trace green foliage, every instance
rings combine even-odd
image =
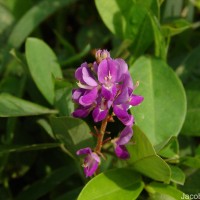
[[[91,0],[0,0],[0,148],[0,199],[15,199],[19,200],[28,199],[62,200],[67,199],[89,200],[96,199],[100,200],[125,199],[174,200],[181,199],[182,195],[198,194],[200,186],[200,69],[199,55],[200,51],[200,42],[199,21],[200,7],[198,1],[181,0],[177,1],[171,0]],[[81,63],[93,60],[95,51],[100,48],[109,50],[113,58],[119,57],[125,59],[129,66],[130,72],[135,84],[139,81],[139,86],[135,88],[134,93],[144,96],[144,101],[140,106],[129,108],[135,119],[134,132],[133,138],[127,148],[130,153],[130,159],[125,161],[117,159],[114,155],[112,143],[106,143],[101,150],[106,160],[102,159],[97,174],[91,179],[86,179],[82,168],[83,158],[76,155],[78,149],[88,147],[94,148],[96,143],[94,136],[100,124],[94,124],[90,116],[83,120],[70,117],[75,107],[71,99],[72,90],[77,87],[75,81],[74,72]],[[109,124],[110,136],[112,140],[121,129],[122,124],[117,121]]]
[[[153,179],[158,181],[169,182],[171,174],[169,166],[157,155],[152,145],[145,135],[144,134],[139,128],[135,126],[134,129],[134,134],[133,141],[135,144],[128,147],[131,157],[132,158],[128,161],[133,168],[134,169],[147,176]],[[147,169],[146,165],[147,166],[149,167]]]
[[[57,58],[53,52],[44,42],[37,39],[32,38],[28,38],[26,42],[26,56],[29,69],[31,75],[34,81],[41,92],[50,104],[53,104],[55,96],[54,87],[53,77],[59,79],[57,78],[62,78],[62,73],[60,68],[57,62]]]
[[[152,143],[156,145],[162,142],[167,139],[171,136],[177,136],[179,133],[185,118],[186,108],[186,100],[184,90],[182,85],[180,81],[172,70],[161,60],[152,58],[140,57],[134,64],[130,69],[130,73],[134,78],[135,82],[139,80],[140,86],[136,90],[138,94],[144,96],[145,102],[138,107],[131,109],[136,119],[136,124],[145,132]],[[176,123],[172,122],[176,121]]]
[[[124,199],[131,200],[137,199],[139,195],[144,187],[144,183],[142,182],[141,178],[138,174],[131,170],[129,169],[123,168],[121,169],[116,169],[108,171],[97,176],[88,183],[84,188],[80,194],[78,198],[78,200],[94,200],[92,199],[99,200],[110,200],[114,199],[119,200],[123,197]]]

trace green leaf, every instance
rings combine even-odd
[[[192,174],[191,172],[186,179],[185,184],[183,186],[179,186],[179,188],[185,192],[187,194],[199,194],[200,183],[199,179],[200,175],[200,169],[196,170],[192,170]]]
[[[154,38],[155,52],[155,56],[163,59],[166,60],[167,52],[167,48],[166,44],[165,39],[161,30],[160,24],[159,23],[157,19],[151,15],[150,14],[150,18],[153,29]],[[145,32],[147,30],[146,28]]]
[[[55,136],[54,136],[52,128],[47,120],[43,119],[38,119],[37,122],[46,132],[51,138],[55,139]]]
[[[13,17],[9,10],[0,3],[0,35],[11,25],[13,21]],[[0,38],[0,42],[2,39],[3,38]]]
[[[152,9],[155,15],[158,15],[158,3],[156,0],[138,1],[126,0],[122,2],[122,1],[115,0],[111,1],[103,0],[95,0],[96,6],[99,13],[106,26],[110,29],[111,32],[117,35],[122,38],[136,39],[136,35],[140,32],[140,28],[143,26],[147,16],[147,12],[151,10]]]
[[[181,33],[186,30],[190,28],[192,28],[192,24],[187,21],[188,20],[182,19],[175,19],[177,20],[173,20],[170,24],[170,22],[166,24],[165,23],[162,27],[162,32],[165,37],[170,37]]]
[[[141,85],[136,89],[136,93],[144,96],[144,100],[140,106],[134,107],[131,108],[131,112],[135,117],[136,124],[142,129],[149,139],[154,146],[162,142],[172,136],[176,136],[178,135],[184,121],[186,112],[186,99],[184,90],[182,85],[180,81],[177,77],[175,73],[170,69],[164,61],[158,59],[145,57],[140,57],[134,64],[130,69],[130,72],[134,82],[139,81]]]
[[[155,180],[166,182],[170,182],[170,169],[169,167],[164,160],[163,160],[156,154],[154,149],[152,145],[148,139],[142,131],[136,126],[134,126],[134,133],[133,138],[134,144],[132,145],[127,146],[131,158],[128,161],[132,168],[145,175]]]
[[[21,146],[23,145],[18,146],[12,145],[0,145],[0,154],[6,153],[19,152],[31,151],[36,150],[47,149],[52,148],[59,147],[62,145],[59,143],[42,143],[44,144],[39,144],[25,145]]]
[[[35,83],[40,91],[44,96],[49,103],[52,104],[54,103],[55,94],[54,91],[54,83],[52,77],[58,78],[62,78],[62,73],[59,65],[58,65],[56,56],[49,46],[41,40],[34,38],[28,38],[26,42],[26,56],[28,64],[29,69],[32,77]]]
[[[147,191],[149,191],[150,195],[154,195],[158,193],[159,194],[163,195],[162,198],[150,198],[151,200],[153,199],[158,200],[162,199],[171,200],[175,200],[182,199],[182,198],[184,194],[183,192],[179,190],[172,186],[165,184],[154,182],[150,183],[150,184],[146,186]]]
[[[185,179],[185,175],[183,171],[178,167],[177,166],[169,165],[171,170],[171,181],[178,184],[183,185],[184,185]]]
[[[68,199],[72,200],[76,200],[78,196],[82,189],[82,187],[77,187],[79,188],[75,188],[75,189],[65,193],[65,194],[62,195],[55,199],[56,200],[64,200]]]
[[[178,159],[179,157],[179,146],[178,141],[176,137],[171,137],[167,144],[161,149],[158,151],[156,152],[161,156],[167,158],[174,159]]]
[[[191,157],[187,156],[183,158],[182,157],[181,164],[188,166],[192,168],[196,168],[196,169],[200,168],[200,156]]]
[[[21,99],[11,95],[9,94],[3,93],[1,94],[0,95],[0,117],[9,117],[24,116],[39,115],[44,114],[48,114],[57,113],[57,111],[55,110],[51,110],[47,108],[37,104]]]
[[[29,34],[44,20],[54,12],[60,8],[61,8],[71,3],[77,1],[75,0],[44,0],[34,6],[28,11],[24,15],[20,20],[15,26],[10,35],[8,42],[11,46],[16,48],[21,46],[21,45]]]
[[[190,136],[200,136],[200,122],[199,124],[200,118],[200,82],[199,80],[195,80],[195,81],[190,82],[185,86],[186,88],[186,93],[188,104],[187,110],[186,119],[181,131],[182,134]]]
[[[153,43],[154,39],[157,41],[158,37],[154,38],[154,34],[156,37],[158,34],[157,28],[153,22],[151,21],[155,21],[155,16],[159,16],[159,8],[157,0],[148,0],[144,1],[136,0],[135,1],[129,0],[121,1],[115,0],[111,1],[101,0],[96,0],[95,2],[98,11],[101,17],[105,24],[110,30],[113,33],[124,40],[129,40],[133,43],[129,48],[131,52],[134,52],[134,56],[137,57],[145,52],[146,49]],[[163,51],[166,49],[162,47]],[[155,31],[156,33],[157,35],[155,35]],[[153,30],[156,29],[156,31]]]
[[[53,190],[55,186],[59,185],[61,183],[65,180],[70,176],[75,173],[76,169],[72,164],[68,164],[68,166],[62,167],[52,172],[46,177],[45,178],[38,181],[28,187],[24,190],[17,196],[16,200],[28,200],[26,199],[32,200],[36,200],[38,199],[47,193]]]
[[[50,123],[51,122],[54,133],[56,137],[60,142],[65,144],[65,146],[69,152],[73,155],[76,155],[76,151],[82,148],[84,148],[88,146],[93,147],[94,143],[92,135],[89,133],[91,132],[87,124],[83,121],[79,119],[70,117],[53,117],[51,118],[50,119]]]
[[[200,45],[197,46],[197,47],[191,50],[191,51],[185,58],[181,64],[176,70],[177,75],[184,81],[186,81],[191,75],[191,74],[196,72],[199,67],[200,63],[199,57],[200,51]]]
[[[139,175],[133,171],[129,169],[123,168],[119,169],[116,169],[108,171],[104,173],[102,173],[95,177],[90,181],[87,184],[83,189],[80,194],[78,198],[78,200],[114,200],[112,199],[119,200],[124,199],[128,200],[132,200],[137,199],[137,198],[143,189],[144,185]]]
[[[163,13],[163,18],[168,19],[166,18],[179,17],[181,14],[183,5],[183,1],[182,0],[180,1],[179,1],[170,0],[166,1]]]
[[[57,81],[56,79],[56,83],[55,100],[55,106],[59,111],[60,116],[70,116],[71,114],[74,110],[74,104],[72,100],[72,91],[74,87],[73,86],[71,83],[62,81]]]

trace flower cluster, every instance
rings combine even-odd
[[[77,108],[75,110],[72,114],[75,117],[82,118],[87,117],[91,112],[94,122],[98,122],[102,121],[102,125],[101,129],[97,135],[98,137],[97,146],[93,152],[89,147],[78,151],[77,154],[87,154],[84,163],[84,167],[86,176],[92,176],[97,169],[100,162],[101,148],[103,142],[103,138],[105,131],[106,126],[112,116],[116,116],[125,126],[119,137],[112,140],[115,148],[115,152],[118,157],[122,159],[126,159],[129,158],[129,154],[125,146],[130,140],[133,134],[132,127],[134,120],[133,116],[127,112],[131,106],[135,106],[139,104],[143,101],[143,97],[138,95],[132,94],[136,86],[133,85],[133,82],[128,70],[128,66],[124,60],[119,58],[113,60],[110,56],[110,53],[106,50],[98,50],[96,53],[96,60],[93,64],[84,63],[77,69],[75,73],[75,77],[78,81],[77,86],[78,84],[79,88],[72,91],[72,97],[73,101],[77,104]],[[113,113],[110,115],[111,111]]]

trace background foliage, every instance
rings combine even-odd
[[[101,200],[118,199],[181,199],[183,194],[198,194],[200,186],[200,122],[200,64],[199,60],[200,48],[200,33],[199,26],[200,0],[109,0],[36,0],[0,0],[0,151],[0,199],[34,200],[39,199],[52,199],[56,200],[71,199],[87,200],[97,199]],[[104,151],[108,159],[101,164],[101,173],[90,180],[84,178],[81,165],[81,160],[74,154],[77,150],[94,143],[93,137],[89,134],[93,129],[94,124],[89,116],[86,120],[74,119],[69,114],[75,109],[71,99],[72,88],[76,87],[74,72],[79,65],[85,61],[93,62],[95,49],[109,49],[113,58],[120,57],[126,60],[134,82],[139,81],[141,85],[136,89],[136,93],[141,94],[145,100],[139,107],[131,108],[131,112],[135,117],[133,144],[128,146],[132,158],[127,161],[121,161],[113,157],[109,145]],[[118,133],[120,124],[107,128],[113,133]]]

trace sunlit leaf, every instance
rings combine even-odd
[[[177,136],[180,131],[184,121],[186,112],[186,99],[184,90],[182,85],[180,81],[177,77],[175,73],[167,65],[164,61],[158,59],[145,57],[141,57],[131,66],[130,71],[134,82],[139,81],[140,85],[135,91],[137,93],[144,96],[144,101],[138,106],[131,108],[131,112],[135,117],[136,124],[142,129],[152,143],[155,145],[160,143],[172,136]]]
[[[121,168],[123,169],[116,169],[100,174],[87,183],[86,185],[81,192],[78,198],[78,200],[113,200],[113,199],[117,200],[121,200],[122,198],[128,200],[133,200],[137,199],[137,198],[143,189],[144,185],[139,175],[133,171],[129,169]]]
[[[156,153],[152,145],[148,139],[140,129],[136,126],[134,126],[134,133],[133,140],[134,144],[131,144],[127,146],[128,150],[130,153],[130,158],[128,161],[132,168],[145,175],[155,180],[166,182],[169,182],[171,174],[170,169],[166,162],[159,157]]]

